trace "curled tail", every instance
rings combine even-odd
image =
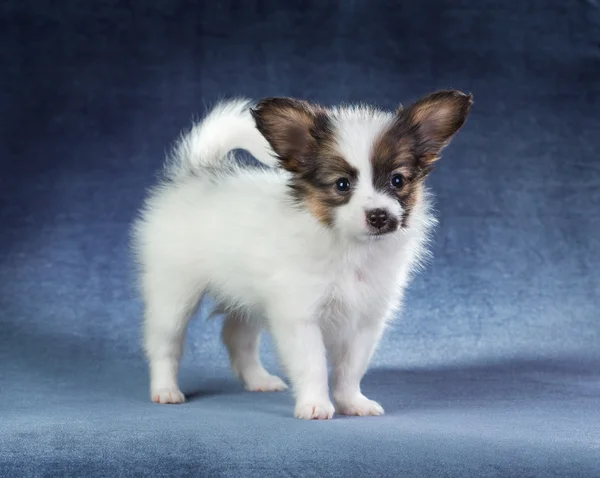
[[[204,168],[216,168],[223,167],[222,162],[228,158],[231,151],[237,149],[246,150],[262,163],[269,166],[275,166],[276,160],[273,152],[267,141],[257,129],[250,112],[251,101],[242,99],[237,99],[218,103],[207,115],[202,121],[193,125],[192,129],[180,138],[167,165],[167,173],[169,177],[174,178],[184,177],[199,171]]]

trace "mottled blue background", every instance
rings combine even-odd
[[[331,1],[288,1],[73,0],[68,2],[5,0],[0,6],[0,475],[13,476],[164,474],[204,476],[600,476],[600,6],[596,0]],[[139,344],[140,304],[135,294],[128,244],[128,227],[175,137],[214,102],[225,97],[291,95],[330,104],[363,100],[390,109],[441,87],[474,93],[473,113],[430,179],[440,220],[433,243],[434,261],[411,285],[403,318],[387,334],[364,385],[365,393],[384,404],[388,415],[380,418],[342,418],[326,423],[294,421],[290,394],[249,394],[231,377],[225,352],[218,339],[219,323],[198,320],[191,324],[182,375],[189,402],[182,406],[160,406],[149,403],[146,372]],[[278,365],[266,340],[266,362],[273,371]]]

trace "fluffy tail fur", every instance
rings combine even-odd
[[[269,144],[256,127],[250,112],[251,101],[243,99],[238,99],[218,103],[207,115],[202,121],[193,125],[192,129],[180,138],[167,165],[167,175],[174,179],[188,176],[207,168],[223,168],[223,161],[228,158],[231,151],[237,149],[246,150],[262,163],[269,166],[275,166],[276,162],[274,154]]]

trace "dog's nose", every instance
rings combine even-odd
[[[367,220],[370,225],[378,229],[380,229],[385,226],[388,221],[389,217],[387,212],[383,209],[378,208],[367,212]]]

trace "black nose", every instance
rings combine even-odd
[[[389,217],[387,212],[383,209],[375,209],[367,212],[367,219],[369,224],[375,228],[380,229],[385,226],[388,221]]]

